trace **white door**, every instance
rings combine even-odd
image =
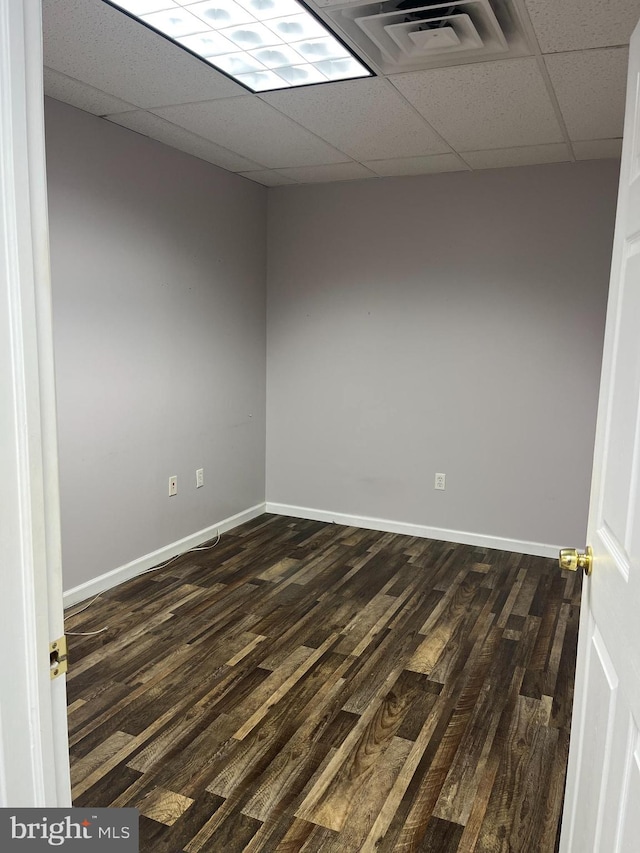
[[[45,168],[42,87],[41,12],[38,0],[0,0],[0,469],[3,483],[0,492],[0,629],[2,633],[2,666],[0,674],[0,806],[66,806],[70,804],[69,766],[64,677],[50,680],[49,643],[63,634],[59,506]]]
[[[623,152],[604,350],[587,543],[593,547],[592,575],[584,582],[569,763],[560,853],[637,853],[640,849],[640,24],[631,40]]]

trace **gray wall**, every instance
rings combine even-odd
[[[277,189],[269,192],[267,500],[289,505],[550,544],[583,544],[618,167],[613,161]],[[265,494],[265,189],[205,163],[52,100],[46,114],[65,583],[67,590],[262,501]],[[434,472],[447,473],[447,491],[433,491]],[[179,475],[179,496],[167,497],[168,476]],[[205,488],[195,490],[195,468],[205,467]]]
[[[272,502],[549,544],[584,545],[600,364],[614,220],[618,162],[606,161],[316,186],[278,188],[269,195],[267,430],[267,500]],[[433,491],[434,472],[447,473],[446,492]]]
[[[46,107],[47,154],[61,485],[64,578],[65,590],[171,543],[264,500],[265,382],[265,188],[53,100]],[[178,474],[178,496],[168,498],[168,477]],[[195,469],[205,468],[205,487],[195,489]]]

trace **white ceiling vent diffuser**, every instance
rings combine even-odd
[[[446,3],[439,0],[391,0],[387,2],[367,3],[330,0],[316,0],[326,15],[355,45],[370,61],[386,74],[531,54],[525,35],[522,21],[512,0],[452,0]]]

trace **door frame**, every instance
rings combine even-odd
[[[71,805],[65,678],[50,679],[49,642],[64,635],[58,469],[43,102],[42,14],[39,0],[0,0],[0,279],[3,283],[0,311],[0,469],[3,474],[3,487],[0,491],[0,552],[4,566],[0,616],[4,637],[4,672],[0,682],[0,806],[63,807]]]
[[[0,617],[5,639],[5,672],[0,680],[0,806],[71,806],[65,678],[50,679],[48,643],[64,634],[57,442],[43,104],[42,14],[40,0],[0,0],[0,280],[4,280],[0,318],[0,466],[5,482],[0,494],[0,551],[4,565]]]

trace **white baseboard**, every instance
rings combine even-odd
[[[267,501],[266,512],[298,518],[328,522],[344,525],[446,541],[456,543],[502,550],[530,555],[556,558],[560,547],[541,543],[524,541],[463,531],[444,529],[378,518],[353,515],[271,502]]]
[[[114,587],[144,572],[162,562],[185,552],[198,545],[259,516],[265,512],[265,504],[261,503],[225,519],[217,523],[117,568],[64,592],[63,600],[65,608],[73,605]]]
[[[69,607],[116,586],[125,581],[135,577],[162,562],[183,553],[196,546],[257,517],[266,512],[280,515],[420,537],[538,556],[555,558],[560,550],[557,546],[461,531],[437,528],[385,519],[354,515],[270,502],[256,505],[182,539],[148,554],[64,592],[64,608]]]

